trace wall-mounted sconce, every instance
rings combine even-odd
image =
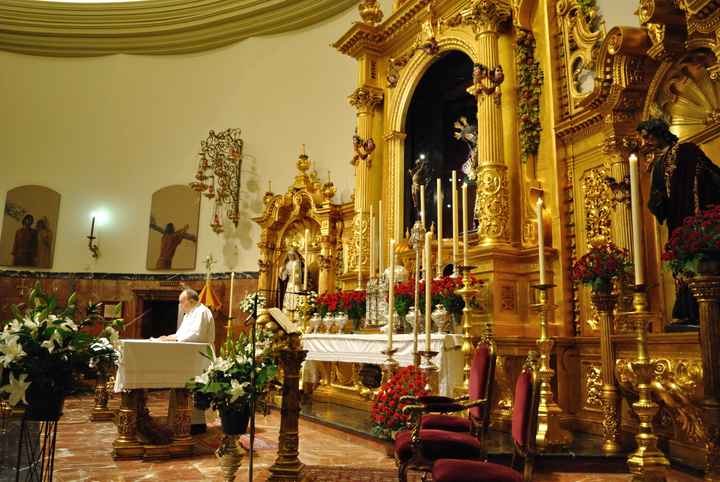
[[[90,251],[93,258],[98,258],[99,254],[99,250],[98,246],[93,242],[96,238],[94,235],[94,230],[95,226],[96,216],[93,216],[92,218],[90,235],[87,236],[88,240],[88,247]]]

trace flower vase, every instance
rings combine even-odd
[[[442,304],[437,304],[431,314],[431,318],[438,330],[438,333],[445,334],[445,328],[449,320],[449,315],[446,309]]]
[[[410,306],[412,307],[409,307],[408,312],[405,316],[404,319],[406,323],[409,328],[409,333],[413,333],[415,323],[416,319],[416,315],[414,306]]]
[[[240,409],[233,410],[231,409],[220,411],[221,424],[223,432],[223,436],[220,445],[215,453],[219,461],[225,480],[235,480],[235,476],[241,464],[243,453],[239,445],[239,435],[246,433],[250,415],[249,405],[245,405]]]
[[[65,396],[63,389],[54,390],[42,384],[31,383],[26,392],[27,406],[25,410],[25,415],[26,419],[34,421],[56,421],[62,416]]]
[[[319,329],[322,324],[322,319],[318,313],[316,313],[309,319],[311,333],[316,333],[320,330]]]
[[[324,317],[322,321],[326,333],[331,333],[331,330],[334,324],[335,323],[333,314],[329,313],[324,316]]]
[[[337,333],[339,334],[344,333],[346,329],[346,325],[349,319],[347,314],[343,312],[338,312],[334,319]]]
[[[240,409],[221,410],[220,412],[221,424],[223,432],[228,435],[240,435],[246,433],[248,424],[249,423],[250,413],[249,406],[245,405]]]

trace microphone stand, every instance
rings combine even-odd
[[[256,411],[255,407],[256,401],[256,337],[256,327],[258,300],[258,296],[256,291],[253,306],[253,312],[249,318],[252,318],[251,329],[251,351],[252,355],[251,362],[251,370],[250,417],[250,426],[248,480],[253,481],[254,440],[255,438],[255,417]]]

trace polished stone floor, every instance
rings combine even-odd
[[[88,421],[93,400],[88,396],[68,398],[57,436],[56,468],[54,480],[58,482],[81,481],[223,481],[213,450],[217,445],[220,433],[217,420],[211,421],[209,433],[197,438],[198,453],[191,458],[150,462],[136,461],[114,461],[110,455],[116,429],[112,422],[92,423]],[[393,460],[386,455],[386,446],[380,442],[303,419],[300,423],[300,458],[308,467],[306,473],[308,480],[319,482],[382,482],[396,480]],[[254,480],[263,481],[267,479],[269,466],[275,461],[279,422],[279,412],[273,411],[266,417],[259,414],[257,420],[258,436],[254,461]],[[536,474],[535,481],[572,482],[630,481],[630,476],[625,473],[597,473],[605,470],[601,464],[558,468],[553,464]],[[675,482],[691,482],[702,480],[672,470],[668,480]],[[154,413],[160,413],[165,406],[161,394],[152,394],[150,406]],[[248,481],[248,457],[246,454],[237,480]],[[110,407],[117,406],[117,400],[113,400]]]

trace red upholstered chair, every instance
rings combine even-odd
[[[535,354],[531,354],[516,382],[513,404],[512,427],[512,435],[515,449],[512,463],[512,467],[481,461],[471,460],[462,456],[443,459],[438,458],[432,468],[432,482],[528,482],[532,480],[533,465],[535,453],[535,440],[537,428],[539,397],[539,381],[536,374],[537,366],[537,358]],[[515,464],[518,457],[524,458],[524,468],[523,473],[514,470]]]
[[[410,415],[410,429],[397,434],[395,444],[395,455],[399,470],[399,479],[403,482],[409,469],[425,471],[430,471],[434,460],[448,456],[484,460],[485,456],[482,439],[489,423],[489,412],[487,399],[493,382],[496,358],[494,344],[490,342],[480,342],[476,348],[471,365],[468,395],[457,399],[441,396],[403,397],[400,402],[412,404],[405,407],[404,411]],[[446,414],[468,410],[469,417]]]

